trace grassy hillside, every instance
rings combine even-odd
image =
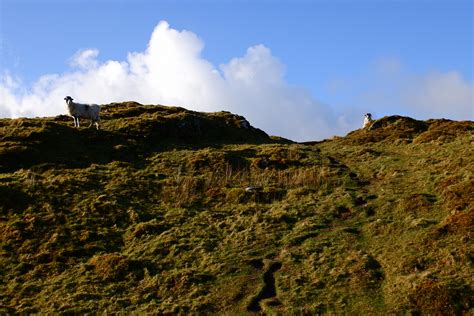
[[[471,239],[474,214],[474,157],[473,153],[474,123],[442,120],[418,121],[404,117],[392,116],[376,121],[370,129],[356,131],[327,141],[301,144],[271,137],[252,126],[242,117],[225,112],[204,114],[171,107],[141,105],[130,102],[103,107],[103,130],[73,128],[72,119],[65,117],[29,119],[0,119],[0,252],[0,312],[43,313],[125,312],[184,313],[359,313],[472,314],[473,280],[473,252]]]

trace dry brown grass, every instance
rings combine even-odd
[[[177,108],[124,103],[104,107],[104,129],[99,133],[91,129],[74,129],[69,117],[8,121],[0,120],[0,240],[0,313],[56,313],[245,314],[257,309],[268,314],[459,314],[472,312],[472,248],[470,243],[473,226],[472,122],[422,121],[399,117],[381,119],[372,129],[355,131],[346,137],[304,144],[276,144],[259,131],[241,128],[242,118],[228,113],[203,114]]]
[[[163,201],[170,203],[177,207],[185,205],[191,205],[199,201],[204,198],[216,198],[223,195],[227,189],[236,188],[244,189],[248,187],[254,188],[258,191],[263,191],[270,188],[277,188],[281,190],[285,190],[297,188],[323,189],[340,184],[340,180],[335,182],[333,177],[334,173],[329,167],[318,167],[292,168],[285,170],[272,169],[248,168],[247,169],[235,168],[230,164],[226,164],[222,169],[213,170],[199,177],[187,175],[182,175],[179,169],[174,176],[174,177],[163,183],[161,194]]]

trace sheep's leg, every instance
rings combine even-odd
[[[77,128],[79,128],[80,127],[79,118],[80,117],[75,118],[77,119]]]
[[[99,129],[99,125],[98,121],[95,122],[96,128],[98,131]]]
[[[94,121],[91,120],[90,124],[89,124],[88,128],[90,128],[94,122]]]

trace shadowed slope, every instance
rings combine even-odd
[[[419,121],[399,116],[384,118],[375,122],[372,128],[351,132],[346,136],[320,142],[301,144],[277,143],[260,130],[250,127],[242,117],[228,113],[199,113],[171,107],[145,106],[130,102],[103,106],[103,130],[74,129],[70,117],[0,120],[0,313],[77,313],[220,314],[464,314],[472,313],[472,246],[474,195],[473,123],[439,120]]]
[[[116,160],[130,161],[149,154],[154,151],[184,145],[199,147],[210,145],[241,143],[275,143],[265,132],[251,126],[245,118],[228,112],[206,113],[193,112],[182,108],[139,104],[134,102],[126,102],[102,106],[102,131],[84,128],[76,129],[72,127],[72,119],[66,116],[38,119],[0,119],[0,153],[2,157],[0,164],[0,170],[14,170],[44,163],[56,163],[70,166],[83,167],[93,163],[104,163]]]

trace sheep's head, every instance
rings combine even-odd
[[[372,114],[370,113],[366,113],[364,116],[366,119],[370,121],[371,119],[372,121]]]
[[[67,96],[63,99],[67,102],[70,101],[73,101],[73,98],[69,96]]]

